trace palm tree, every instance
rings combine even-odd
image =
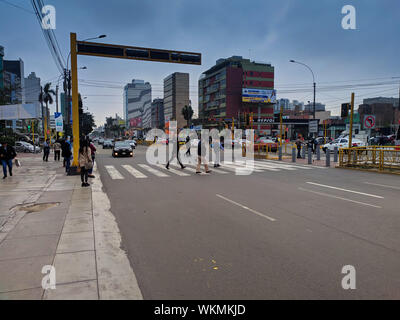
[[[44,115],[44,129],[45,133],[44,134],[46,140],[47,138],[47,118],[48,104],[53,104],[54,101],[53,98],[56,94],[54,90],[50,89],[51,83],[46,83],[44,87],[39,95],[39,101],[42,105],[42,107],[44,102],[46,105],[46,111]]]
[[[188,129],[190,126],[190,122],[193,116],[194,112],[191,106],[188,106],[186,104],[182,110],[182,114],[187,122]]]

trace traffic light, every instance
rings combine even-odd
[[[348,117],[348,114],[351,107],[349,103],[345,103],[341,105],[341,117],[344,118]]]

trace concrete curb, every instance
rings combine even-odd
[[[93,182],[92,187],[92,203],[94,230],[97,275],[99,296],[100,300],[107,299],[119,299],[142,300],[143,298],[141,291],[138,285],[136,277],[130,265],[126,252],[121,249],[121,238],[119,229],[114,216],[111,211],[111,205],[108,196],[102,191],[103,186],[101,181],[99,172],[96,165],[94,171],[96,178]]]

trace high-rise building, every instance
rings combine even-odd
[[[395,107],[398,107],[399,105],[399,100],[398,98],[376,97],[375,98],[371,98],[363,99],[363,104],[369,104],[369,105],[382,103],[383,104],[391,104]]]
[[[164,79],[164,119],[166,124],[169,121],[173,120],[177,121],[177,128],[183,128],[187,123],[182,114],[182,110],[185,106],[189,106],[190,102],[189,97],[189,74],[185,73],[175,72]]]
[[[274,81],[274,67],[267,63],[251,61],[240,56],[233,56],[226,59],[219,59],[213,67],[203,73],[199,80],[199,117],[205,127],[220,127],[225,123],[231,121],[230,119],[234,118],[235,123],[253,113],[254,128],[264,133],[270,133],[272,126],[267,124],[273,122],[274,116],[273,116],[275,100]],[[253,98],[249,100],[243,98],[244,91],[253,93]],[[264,99],[265,95],[269,95],[269,99]],[[260,102],[253,102],[258,98]]]
[[[138,129],[149,128],[151,127],[151,86],[149,82],[145,82],[142,80],[133,79],[131,83],[127,84],[124,88],[123,98],[124,108],[124,118],[126,122],[126,128]]]
[[[3,60],[3,64],[4,72],[3,71],[4,78],[4,86],[9,85],[11,92],[11,99],[13,104],[25,104],[25,97],[24,64],[21,58],[18,60]]]
[[[25,103],[39,103],[39,97],[41,90],[41,83],[40,78],[36,77],[36,76],[35,72],[31,72],[29,76],[25,79]]]
[[[163,99],[158,98],[153,100],[151,107],[152,112],[152,116],[151,117],[152,123],[151,127],[154,128],[160,128],[160,129],[164,128],[164,104]]]
[[[316,101],[315,106],[315,112],[320,112],[325,111],[325,105],[321,103],[317,103]],[[313,106],[314,108],[313,102],[309,102],[308,104],[304,106],[304,111],[307,112],[312,113],[313,111]]]
[[[3,75],[4,69],[3,71],[4,66],[3,65],[4,51],[4,47],[2,46],[0,46],[0,90],[4,88],[4,80]]]

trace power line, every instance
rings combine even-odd
[[[17,5],[5,0],[0,0],[0,2],[2,2],[9,5],[21,10],[22,10],[31,14],[35,15],[35,12],[31,11],[30,10],[18,5]]]

